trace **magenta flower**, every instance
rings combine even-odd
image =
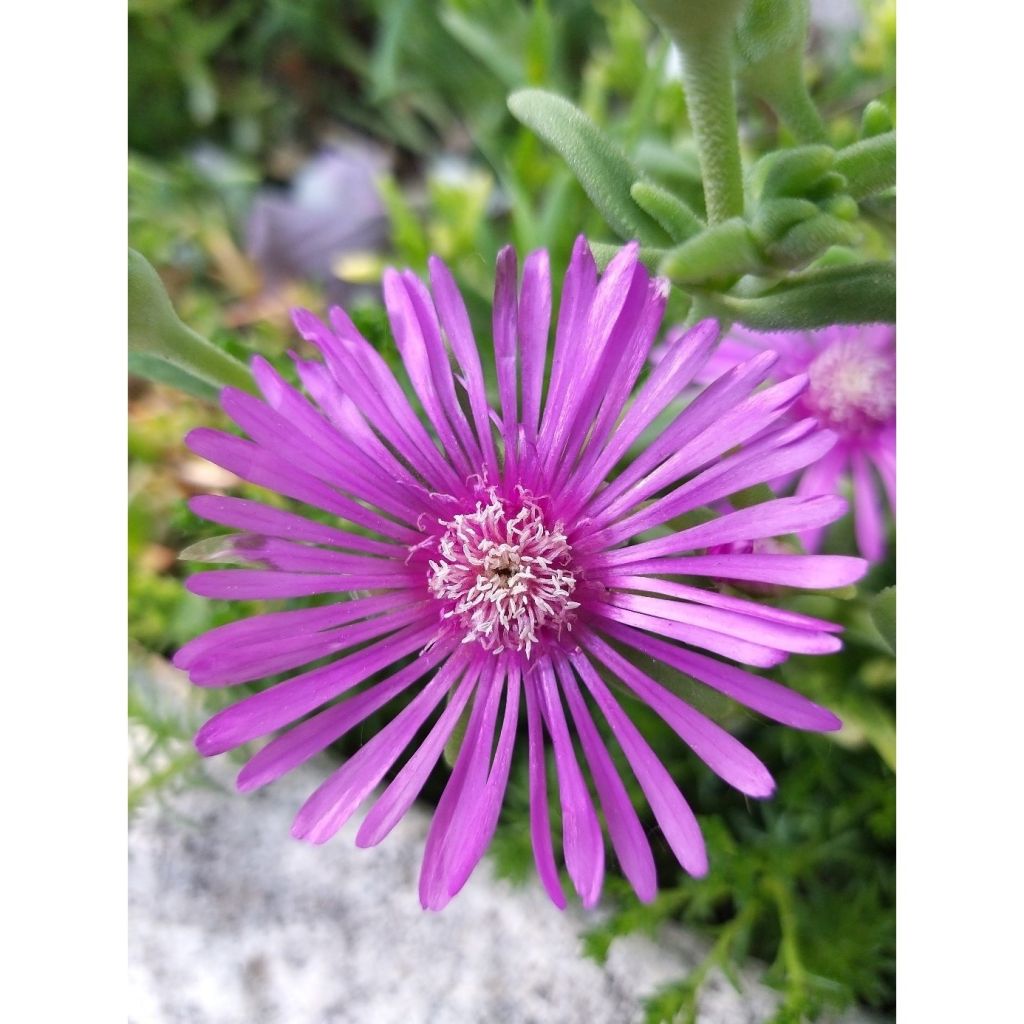
[[[775,351],[780,357],[772,378],[804,373],[809,379],[808,387],[788,413],[792,418],[811,417],[838,437],[837,445],[801,473],[794,492],[799,496],[839,493],[845,479],[851,478],[854,498],[854,527],[859,550],[869,561],[878,562],[885,556],[885,523],[876,474],[894,514],[896,501],[896,386],[895,329],[891,325],[878,324],[859,326],[834,326],[811,332],[755,332],[735,325],[696,379],[704,383],[762,351]],[[801,540],[808,551],[819,551],[825,528],[821,526],[801,532]],[[789,489],[793,476],[776,482],[781,490]]]
[[[460,294],[443,263],[431,260],[431,292],[410,272],[385,274],[384,299],[415,402],[341,309],[331,309],[329,327],[304,310],[294,314],[298,330],[324,361],[294,360],[309,399],[257,357],[252,369],[265,401],[227,388],[222,407],[251,440],[204,428],[188,435],[191,449],[249,481],[319,510],[314,518],[235,497],[202,496],[190,503],[199,516],[244,532],[201,544],[188,555],[262,567],[206,571],[189,579],[192,592],[214,598],[272,599],[338,594],[335,604],[256,615],[193,639],[174,659],[198,686],[229,686],[330,659],[216,713],[195,738],[203,755],[217,754],[285,728],[243,766],[237,784],[245,792],[266,784],[319,752],[393,700],[400,710],[311,795],[294,820],[293,835],[321,844],[335,834],[412,748],[358,828],[359,846],[380,843],[414,801],[464,711],[469,722],[427,839],[420,884],[422,906],[441,909],[464,884],[496,830],[525,697],[532,838],[539,876],[555,904],[565,906],[550,833],[545,747],[553,747],[568,875],[585,906],[600,897],[605,852],[600,819],[571,737],[575,731],[618,863],[643,901],[656,895],[655,866],[648,838],[594,718],[600,713],[635,775],[668,844],[686,870],[698,876],[708,869],[704,844],[693,812],[604,679],[609,674],[658,713],[712,770],[749,797],[768,797],[774,786],[766,766],[732,736],[637,667],[654,657],[778,722],[810,731],[839,728],[837,717],[805,698],[736,665],[773,666],[793,652],[826,654],[840,647],[834,624],[700,587],[702,576],[816,588],[846,585],[863,574],[857,558],[774,554],[706,554],[709,547],[818,527],[844,514],[844,501],[834,496],[782,498],[685,527],[679,518],[758,482],[817,462],[835,442],[810,419],[794,423],[784,418],[807,386],[800,376],[756,392],[778,359],[765,352],[723,375],[630,461],[642,436],[700,370],[714,347],[718,327],[707,321],[674,341],[658,367],[638,386],[667,300],[667,283],[649,277],[629,244],[600,277],[583,238],[575,246],[558,313],[550,380],[544,388],[552,296],[547,253],[529,255],[518,290],[515,254],[506,248],[498,258],[493,323],[498,409],[489,407],[481,359]]]

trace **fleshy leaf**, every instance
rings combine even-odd
[[[857,200],[883,191],[896,185],[896,139],[894,130],[861,141],[840,151],[837,155],[835,169],[845,177],[849,194]]]
[[[750,187],[755,197],[772,198],[804,195],[829,172],[833,170],[836,163],[836,152],[826,145],[807,145],[768,154],[759,160],[750,173]]]
[[[538,135],[563,157],[594,204],[612,228],[625,240],[635,239],[650,244],[664,244],[670,238],[655,220],[642,210],[631,197],[630,189],[641,176],[622,152],[586,115],[566,99],[541,89],[524,89],[511,94],[508,100],[509,109],[516,118]]]
[[[129,351],[149,357],[141,362],[136,361],[134,370],[145,375],[154,360],[165,363],[206,384],[218,389],[228,385],[254,393],[255,386],[248,370],[243,364],[186,326],[179,318],[156,271],[140,253],[128,249],[128,331]],[[174,382],[165,375],[163,383]]]
[[[656,220],[669,234],[675,242],[681,242],[697,234],[705,228],[704,223],[683,201],[659,186],[649,182],[637,181],[631,186],[631,196],[642,209]]]
[[[742,218],[733,218],[709,228],[667,253],[659,268],[660,272],[677,284],[695,284],[727,277],[737,277],[761,269],[762,260],[749,227]]]
[[[896,302],[896,279],[894,263],[873,261],[854,265],[829,267],[796,276],[758,297],[706,296],[707,303],[723,315],[760,331],[810,329],[836,324],[895,322]]]
[[[861,129],[861,135],[863,139],[874,137],[891,131],[894,126],[892,115],[888,107],[879,100],[872,100],[865,108],[862,116]]]

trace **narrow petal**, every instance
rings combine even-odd
[[[739,613],[745,617],[752,617],[786,625],[804,631],[832,633],[841,632],[842,626],[822,619],[775,607],[750,599],[722,593],[718,591],[645,576],[643,585],[632,588],[643,590],[652,582],[651,592],[663,593],[712,608],[724,609]]]
[[[894,517],[896,510],[896,461],[895,432],[883,434],[876,442],[872,450],[872,454],[875,466],[882,480],[891,511]]]
[[[598,381],[612,371],[621,357],[624,342],[632,332],[632,324],[642,305],[646,294],[647,274],[638,263],[638,245],[630,242],[621,249],[609,264],[596,289],[584,327],[576,326],[577,334],[573,342],[574,365],[571,386],[566,388],[551,420],[543,425],[540,446],[548,473],[554,475],[561,466],[574,461],[591,425],[595,404],[602,396]],[[625,325],[616,331],[621,318]],[[611,344],[614,335],[619,344]]]
[[[517,667],[508,669],[504,715],[492,765],[481,798],[476,802],[471,821],[466,824],[466,839],[453,851],[454,861],[448,880],[448,895],[453,897],[461,890],[492,840],[496,829],[509,777],[520,699],[520,673]]]
[[[538,250],[529,254],[525,261],[519,302],[518,337],[521,361],[522,419],[526,438],[531,442],[537,439],[550,326],[552,298],[549,257],[546,250]]]
[[[450,673],[439,672],[395,718],[376,734],[351,758],[331,775],[307,800],[297,814],[292,827],[293,836],[317,844],[325,843],[343,826],[405,749],[451,687],[453,680]]]
[[[417,474],[436,488],[458,488],[459,482],[449,465],[442,460],[428,435],[409,405],[404,393],[384,361],[355,328],[342,310],[335,307],[329,312],[334,330],[329,329],[306,310],[293,310],[293,320],[299,334],[322,352],[336,384],[374,427]]]
[[[629,601],[629,595],[623,595],[622,605],[616,600],[594,602],[590,607],[593,613],[601,619],[632,625],[662,636],[667,636],[746,664],[758,667],[772,667],[781,663],[788,656],[782,650],[765,646],[739,637],[729,636],[716,631],[660,616],[650,614],[649,607],[641,600]]]
[[[803,467],[816,460],[834,445],[836,436],[826,431],[818,431],[780,447],[754,453],[743,452],[723,460],[641,510],[592,536],[588,544],[599,540],[603,546],[608,546],[686,513],[701,505],[709,505],[757,483],[763,482],[780,473]],[[791,429],[794,433],[803,427],[801,423]]]
[[[404,559],[407,553],[405,546],[370,539],[354,533],[315,522],[295,513],[274,508],[252,500],[218,495],[200,495],[189,499],[188,506],[196,515],[221,525],[265,535],[359,551]]]
[[[610,435],[620,419],[640,373],[647,364],[651,346],[662,320],[670,289],[669,283],[662,277],[646,283],[646,294],[642,307],[635,314],[627,307],[623,309],[622,319],[631,318],[632,330],[618,363],[608,358],[604,372],[594,380],[593,391],[601,398],[591,413],[592,424],[579,465],[570,473],[571,466],[567,464],[558,477],[558,481],[567,481],[566,490],[573,492],[580,490],[578,481],[588,479],[592,474],[592,468],[600,459]],[[647,281],[646,274],[638,275],[640,283]],[[617,343],[613,337],[609,342],[609,348]]]
[[[838,445],[803,472],[796,489],[796,494],[801,497],[836,493],[839,488],[839,480],[849,457],[844,445]],[[799,537],[806,551],[814,553],[820,550],[825,531],[824,525],[801,531]]]
[[[420,902],[424,909],[441,910],[450,900],[450,885],[456,852],[460,845],[469,839],[466,826],[471,819],[486,786],[487,767],[500,697],[500,687],[493,685],[497,660],[492,656],[485,656],[478,661],[481,677],[473,707],[456,763],[433,816],[425,847],[419,885]]]
[[[257,534],[246,533],[223,535],[200,542],[183,551],[179,557],[186,561],[257,566],[287,572],[361,574],[408,570],[404,562],[409,552],[398,549],[402,557],[382,558],[330,549]]]
[[[858,451],[852,454],[852,469],[854,500],[854,526],[859,551],[870,562],[878,562],[883,559],[885,552],[885,532],[884,521],[880,502],[867,460],[864,454]]]
[[[374,461],[352,437],[339,429],[294,388],[265,360],[257,356],[252,361],[253,374],[274,415],[270,415],[250,396],[229,389],[222,393],[222,407],[256,441],[289,458],[323,480],[341,487],[410,523],[414,523],[423,508],[422,503],[410,503],[417,495],[382,473],[380,463]]]
[[[389,420],[397,426],[409,443],[401,447],[406,457],[426,481],[439,488],[443,486],[451,490],[457,490],[461,482],[449,463],[438,452],[420,420],[409,403],[404,391],[385,360],[356,329],[347,315],[340,307],[334,306],[329,311],[329,318],[348,358],[344,375],[339,382],[357,405],[365,397],[361,391],[358,395],[352,394],[351,387],[353,369],[373,388],[373,398],[378,408],[384,406]],[[400,438],[393,443],[400,444]]]
[[[678,600],[663,600],[659,598],[647,598],[632,594],[616,593],[610,600],[619,607],[629,608],[657,617],[690,624],[789,653],[818,654],[834,653],[842,647],[838,638],[825,631],[814,630],[746,613],[745,609],[715,607],[687,600],[691,588],[653,577],[622,577],[615,580],[616,588],[660,595]]]
[[[186,435],[186,444],[193,452],[230,471],[245,480],[296,500],[335,514],[350,522],[397,541],[415,544],[422,538],[418,533],[365,508],[307,472],[274,453],[241,438],[208,428],[199,428]]]
[[[867,561],[857,557],[831,555],[736,554],[724,554],[655,559],[624,566],[623,571],[669,575],[701,576],[715,579],[742,580],[791,586],[803,589],[828,589],[846,586],[859,580],[867,570]]]
[[[249,760],[239,773],[236,784],[240,792],[248,792],[268,784],[322,751],[448,658],[456,643],[436,645],[399,671],[381,682],[312,716],[274,738]],[[439,671],[454,677],[461,668],[454,656]]]
[[[576,241],[564,282],[557,324],[551,378],[542,418],[538,449],[547,463],[546,454],[554,448],[554,436],[561,430],[563,438],[571,418],[570,404],[572,391],[578,387],[580,363],[579,340],[586,330],[597,285],[596,266],[586,241],[581,235]]]
[[[305,360],[290,352],[291,356],[303,386],[341,435],[351,442],[351,449],[360,453],[377,467],[378,475],[415,492],[423,487],[422,480],[383,443],[350,397],[341,390],[331,372],[323,363]]]
[[[604,874],[604,843],[595,809],[577,761],[558,694],[558,686],[550,660],[542,657],[527,680],[534,680],[543,717],[553,744],[563,820],[563,844],[566,867],[584,907],[594,906],[599,898]]]
[[[713,320],[703,320],[686,333],[681,333],[670,342],[666,342],[666,353],[637,395],[620,425],[609,440],[599,459],[588,471],[596,479],[594,485],[605,477],[638,437],[671,402],[677,399],[708,355],[718,335],[718,323]],[[592,486],[589,476],[586,481],[578,480],[577,484],[582,487]]]
[[[747,442],[772,426],[793,404],[806,386],[806,377],[795,377],[756,393],[730,408],[723,409],[716,413],[712,422],[684,443],[679,443],[678,449],[660,465],[607,507],[604,518],[612,519],[624,513],[631,507],[711,463],[724,453]]]
[[[405,814],[419,793],[433,769],[472,693],[479,673],[472,669],[456,688],[442,713],[423,742],[395,777],[367,814],[356,837],[356,844],[361,847],[374,846],[383,840]]]
[[[409,595],[399,592],[367,598],[348,600],[317,608],[305,608],[257,615],[212,629],[187,643],[174,655],[173,664],[180,669],[187,670],[200,658],[222,651],[230,651],[271,639],[287,639],[294,636],[311,635],[319,631],[361,619],[408,604],[413,600]]]
[[[530,829],[535,862],[539,877],[552,902],[560,909],[565,909],[566,903],[553,853],[546,775],[546,760],[543,729],[539,707],[539,701],[531,677],[524,678],[524,691],[527,709],[528,739],[528,762],[530,797]]]
[[[496,263],[494,297],[492,312],[492,329],[496,371],[502,415],[502,432],[507,450],[514,447],[518,420],[517,365],[518,304],[517,299],[517,262],[514,246],[508,245],[499,252]]]
[[[781,536],[834,522],[845,514],[847,507],[846,500],[834,494],[812,498],[794,497],[777,499],[722,515],[706,523],[653,540],[610,551],[596,556],[593,561],[594,566],[622,565],[660,556],[682,554],[701,549],[736,542]]]
[[[707,873],[708,865],[705,845],[696,818],[669,774],[635,726],[623,712],[607,687],[582,651],[578,650],[569,659],[603,714],[631,766],[665,838],[680,864],[690,874],[699,878]]]
[[[657,876],[652,852],[644,830],[623,782],[581,696],[572,668],[564,658],[555,659],[556,670],[584,751],[601,804],[611,840],[622,870],[642,902],[651,902],[657,893]]]
[[[766,378],[775,360],[774,354],[767,353],[735,369],[697,396],[652,443],[647,446],[617,477],[594,497],[587,505],[588,515],[602,522],[616,518],[615,514],[607,512],[611,505],[620,505],[623,494],[631,491],[661,464],[711,425]],[[592,478],[588,483],[594,487],[600,482]]]
[[[435,386],[430,358],[417,313],[407,287],[405,278],[389,267],[384,273],[382,283],[384,301],[399,353],[414,390],[440,439],[448,456],[458,467],[463,476],[468,476],[472,471],[463,454],[453,428],[448,419]]]
[[[345,575],[333,574],[314,574],[302,572],[281,572],[266,570],[214,570],[191,576],[186,582],[186,589],[200,596],[226,600],[276,599],[334,593],[350,593],[361,590],[410,588],[422,584],[422,574],[402,570],[388,565],[382,572]]]
[[[744,794],[757,798],[766,798],[774,792],[774,782],[768,770],[758,758],[725,730],[666,690],[639,670],[594,634],[588,631],[581,636],[584,646],[600,661],[610,669],[642,700],[650,706],[717,775]]]
[[[431,256],[429,262],[431,285],[439,320],[465,378],[468,397],[480,448],[485,456],[487,472],[494,481],[498,479],[498,463],[490,423],[485,384],[479,354],[462,297],[447,267],[436,256]]]
[[[570,393],[570,401],[574,405],[560,465],[553,466],[558,483],[563,484],[574,464],[590,443],[603,444],[607,427],[620,415],[626,395],[621,389],[630,386],[645,361],[642,357],[659,325],[665,304],[664,281],[652,289],[648,273],[642,264],[634,259],[628,283],[622,283],[621,294],[608,304],[606,319],[599,317],[604,280],[598,290],[584,337],[585,341],[577,386]]]
[[[437,635],[437,623],[432,617],[428,625],[414,624],[337,661],[284,681],[267,690],[254,694],[214,715],[197,733],[194,744],[203,756],[218,754],[281,728],[363,682],[375,673],[423,647]]]
[[[467,456],[470,468],[480,467],[483,463],[482,453],[458,400],[451,365],[441,334],[441,328],[432,297],[425,286],[413,272],[407,271],[402,275],[420,326],[420,331],[427,350],[433,386],[445,415],[454,429]]]
[[[222,649],[194,660],[189,670],[190,680],[194,685],[206,687],[228,686],[258,680],[333,655],[417,621],[423,621],[429,607],[424,602],[417,605],[408,605],[381,616],[309,635],[302,635],[286,638],[275,636],[264,641],[228,651]]]
[[[843,724],[833,713],[795,692],[772,681],[625,626],[608,623],[601,627],[605,634],[632,647],[646,656],[656,658],[771,719],[791,727],[811,731],[836,731]]]

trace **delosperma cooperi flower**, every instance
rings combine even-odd
[[[894,515],[896,503],[896,376],[895,327],[883,324],[849,326],[837,325],[814,331],[757,332],[735,325],[697,378],[708,383],[719,374],[763,351],[774,351],[779,357],[772,379],[806,373],[808,386],[790,411],[790,418],[810,417],[837,435],[836,445],[801,472],[794,492],[799,496],[839,493],[846,478],[852,484],[855,537],[861,554],[871,562],[881,561],[885,554],[885,521],[876,475]],[[824,528],[819,526],[802,532],[801,539],[807,551],[820,550]],[[791,480],[779,481],[780,489],[787,490]]]
[[[675,338],[657,366],[646,372],[669,289],[640,265],[636,245],[624,246],[601,277],[582,237],[566,274],[548,373],[551,285],[547,253],[530,253],[518,285],[515,253],[507,248],[498,257],[493,319],[497,409],[489,406],[484,368],[462,299],[447,268],[431,260],[431,291],[411,272],[387,271],[382,285],[389,319],[415,401],[341,309],[331,309],[329,326],[304,310],[294,313],[296,328],[322,359],[294,358],[305,395],[259,357],[251,365],[264,400],[228,388],[222,408],[250,439],[202,428],[188,435],[191,449],[248,481],[320,511],[313,518],[241,498],[209,495],[191,499],[196,514],[241,532],[203,543],[186,556],[257,566],[201,572],[188,581],[192,592],[219,599],[275,599],[338,594],[336,603],[260,614],[213,630],[187,644],[174,659],[198,686],[230,686],[290,671],[329,658],[215,714],[196,736],[200,752],[214,755],[279,731],[242,769],[237,783],[243,792],[265,785],[326,748],[401,694],[400,711],[323,782],[296,815],[293,835],[320,844],[335,834],[389,775],[357,832],[359,846],[378,844],[409,809],[462,717],[465,733],[429,830],[419,887],[423,907],[442,908],[465,883],[496,830],[518,731],[525,716],[533,848],[541,881],[557,906],[565,905],[549,822],[546,748],[553,748],[566,871],[584,906],[599,900],[606,851],[598,808],[622,871],[643,901],[656,895],[655,865],[648,836],[610,754],[600,720],[620,747],[670,848],[686,870],[697,876],[708,870],[704,842],[689,804],[604,679],[610,674],[657,713],[711,769],[744,794],[764,798],[774,791],[770,773],[750,749],[638,668],[638,655],[662,662],[775,721],[808,731],[838,729],[838,718],[804,697],[740,666],[775,666],[791,653],[825,654],[838,650],[837,625],[722,592],[708,581],[729,580],[819,589],[847,585],[865,570],[857,557],[707,552],[722,545],[819,528],[845,513],[839,496],[785,497],[685,526],[678,520],[693,509],[717,509],[734,492],[818,462],[836,441],[810,417],[793,422],[788,414],[807,390],[803,375],[760,389],[779,357],[763,352],[723,374],[641,449],[640,440],[663,413],[670,413],[714,350],[718,327],[710,320]]]

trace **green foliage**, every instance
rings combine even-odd
[[[507,101],[513,114],[559,152],[610,226],[623,237],[634,237],[643,242],[653,244],[665,243],[668,237],[658,223],[645,212],[632,197],[631,188],[640,178],[639,173],[609,138],[579,110],[562,97],[536,89],[514,92]]]
[[[895,654],[896,648],[896,586],[891,586],[880,592],[876,597],[872,606],[872,617],[877,628],[891,652]]]
[[[895,266],[887,262],[866,262],[808,271],[750,298],[725,295],[704,297],[725,316],[760,330],[810,329],[840,323],[895,322],[896,300]]]
[[[145,376],[147,369],[163,364],[177,371],[178,382],[187,384],[186,390],[201,397],[208,397],[209,389],[230,386],[252,391],[254,386],[249,373],[244,365],[184,325],[178,317],[156,272],[139,252],[128,250],[128,335],[130,352],[144,358],[136,360],[132,370]]]

